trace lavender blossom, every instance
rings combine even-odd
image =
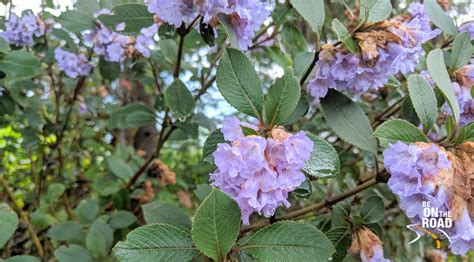
[[[4,32],[0,32],[0,37],[2,37],[11,44],[18,46],[32,46],[34,43],[33,38],[34,36],[39,37],[45,34],[46,30],[46,26],[44,22],[43,22],[32,13],[27,13],[20,18],[14,14],[11,14],[8,21],[6,23],[6,29]]]
[[[93,49],[94,53],[98,55],[103,56],[106,61],[113,62],[117,62],[124,63],[126,56],[126,47],[132,43],[129,37],[111,31],[102,24],[99,24],[97,28],[90,33],[84,36],[85,40],[93,44]]]
[[[474,100],[471,94],[471,89],[467,87],[459,85],[457,82],[451,82],[456,95],[457,100],[461,110],[461,113],[459,123],[462,127],[474,121]],[[451,110],[447,102],[442,109],[445,115],[449,115],[452,114]]]
[[[423,52],[422,44],[442,33],[439,29],[432,30],[429,21],[424,20],[426,17],[419,14],[406,22],[393,21],[380,24],[376,31],[385,30],[382,34],[387,35],[388,42],[379,44],[375,47],[370,41],[364,42],[374,34],[369,31],[369,34],[360,34],[360,44],[367,44],[366,49],[362,48],[362,54],[360,57],[343,49],[324,46],[322,50],[319,54],[319,59],[316,63],[316,73],[310,81],[308,85],[309,92],[313,97],[316,104],[327,94],[328,89],[336,89],[342,91],[348,91],[353,94],[358,96],[372,89],[376,90],[385,85],[389,78],[394,75],[399,73],[406,74],[413,72],[418,64]],[[367,65],[369,61],[375,63],[371,66]]]
[[[292,135],[280,129],[273,129],[271,137],[267,138],[253,135],[245,137],[240,126],[255,128],[253,125],[241,122],[235,118],[225,120],[222,130],[225,138],[233,144],[221,143],[213,154],[217,170],[209,176],[213,185],[219,188],[235,199],[241,210],[243,223],[248,225],[250,215],[255,211],[267,217],[273,216],[277,207],[284,205],[289,208],[288,194],[294,190],[306,179],[300,169],[309,158],[314,144],[306,136],[303,132]]]
[[[79,76],[86,76],[91,72],[92,66],[87,58],[84,54],[76,54],[66,51],[65,51],[60,48],[56,48],[54,55],[59,67],[68,77],[72,78],[76,78]]]
[[[432,207],[437,207],[441,209],[446,209],[448,205],[448,189],[443,185],[437,184],[451,168],[451,163],[448,159],[446,153],[434,144],[419,143],[407,145],[401,142],[396,142],[384,151],[384,164],[391,176],[387,184],[394,194],[400,197],[400,208],[404,210],[407,216],[415,220],[419,220],[424,216],[420,208],[423,201],[430,201]]]
[[[474,21],[470,21],[463,24],[459,27],[459,31],[462,32],[466,32],[468,33],[471,40],[474,40]]]
[[[148,11],[155,14],[161,20],[167,22],[167,23],[176,27],[180,27],[183,23],[190,24],[198,15],[198,10],[197,6],[193,0],[145,0],[145,2],[148,6]]]
[[[149,58],[151,54],[150,51],[150,46],[153,46],[155,42],[154,42],[153,38],[154,34],[158,31],[158,26],[155,24],[147,28],[143,28],[140,30],[140,34],[137,36],[136,40],[135,47],[139,53],[140,53],[145,57]]]
[[[239,48],[242,50],[247,50],[252,44],[252,40],[256,33],[262,24],[269,16],[271,12],[271,7],[270,3],[265,1],[259,0],[230,0],[232,7],[234,11],[231,15],[231,20],[238,39]]]
[[[458,220],[454,222],[454,226],[455,234],[452,236],[450,236],[450,249],[453,254],[462,255],[466,254],[469,251],[474,249],[474,225],[468,212],[467,208],[464,208],[461,216]]]

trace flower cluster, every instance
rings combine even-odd
[[[154,45],[155,41],[154,43],[153,37],[157,31],[159,27],[155,24],[151,26],[146,28],[141,28],[140,33],[137,37],[135,43],[135,49],[141,54],[145,57],[150,57],[151,55],[150,51],[150,47]]]
[[[220,143],[213,154],[217,168],[210,176],[213,185],[219,188],[235,199],[240,206],[243,223],[248,224],[250,215],[255,211],[267,217],[272,216],[275,212],[276,208],[282,205],[289,207],[288,194],[294,190],[305,180],[305,176],[301,171],[305,163],[310,157],[313,147],[313,143],[302,131],[296,134],[290,134],[279,128],[272,129],[270,137],[266,138],[255,135],[245,136],[242,130],[242,126],[256,130],[256,126],[241,122],[235,118],[227,118],[222,129],[225,139],[232,144]]]
[[[377,235],[376,235],[369,229],[365,227],[362,227],[356,231],[353,235],[352,242],[349,251],[353,253],[360,253],[361,261],[364,262],[389,262],[390,260],[384,258],[383,253],[382,242]]]
[[[368,24],[353,36],[360,50],[360,55],[353,54],[344,48],[337,48],[326,45],[319,54],[319,59],[316,63],[316,73],[309,83],[308,88],[316,103],[327,94],[328,89],[335,89],[349,91],[357,95],[367,92],[371,88],[376,89],[380,88],[388,81],[389,77],[399,73],[405,74],[413,72],[423,52],[422,44],[442,33],[439,29],[431,30],[430,24],[419,6],[417,12],[413,10],[414,16],[408,21],[400,20],[399,18],[374,24]]]
[[[64,50],[60,48],[56,48],[54,54],[56,60],[61,71],[63,71],[67,76],[71,78],[75,78],[79,76],[86,76],[91,72],[92,66],[89,61],[87,57],[82,53],[77,55],[73,53]]]
[[[131,39],[128,37],[111,31],[106,27],[103,24],[99,23],[97,27],[93,31],[89,33],[84,36],[84,40],[85,40],[93,44],[93,49],[94,53],[98,55],[103,56],[106,61],[113,62],[117,62],[124,63],[126,56],[126,50],[127,46],[131,44]]]
[[[474,100],[471,94],[471,88],[464,86],[459,85],[457,82],[452,82],[452,86],[455,92],[458,103],[460,107],[461,115],[460,113],[459,126],[465,126],[474,121]],[[448,115],[452,114],[450,108],[447,103],[442,108],[445,114]]]
[[[148,10],[156,15],[159,20],[175,26],[180,27],[183,23],[188,26],[201,15],[204,23],[214,25],[217,21],[216,16],[221,13],[230,15],[230,19],[238,39],[240,49],[245,50],[252,44],[252,39],[257,31],[270,14],[271,10],[271,5],[268,1],[256,0],[247,0],[243,1],[237,0],[209,0],[205,1],[187,0],[147,0]]]
[[[455,174],[453,163],[453,155],[441,148],[433,144],[423,143],[419,143],[407,145],[401,142],[397,142],[384,151],[384,164],[391,176],[388,182],[388,187],[400,198],[400,207],[411,220],[413,223],[420,223],[425,216],[421,207],[423,202],[429,202],[432,208],[436,208],[440,211],[448,211],[452,212],[456,211],[458,215],[454,217],[454,227],[448,230],[450,237],[450,247],[452,252],[456,254],[464,254],[470,249],[474,249],[474,227],[470,216],[467,209],[464,204],[457,204],[457,202],[465,203],[462,201],[455,201],[456,195],[454,190],[455,180],[461,174]]]
[[[2,37],[11,44],[18,46],[24,46],[22,45],[30,46],[34,45],[33,36],[39,37],[45,34],[45,33],[49,27],[47,24],[33,14],[31,13],[24,14],[21,18],[12,13],[9,18],[6,24],[6,28],[4,32],[0,32],[0,37]]]

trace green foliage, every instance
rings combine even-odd
[[[69,241],[74,239],[80,235],[82,231],[81,225],[76,222],[72,221],[67,221],[62,223],[54,225],[54,226],[49,229],[47,233],[50,238],[55,240],[62,241]]]
[[[0,70],[6,74],[9,79],[17,81],[19,80],[32,78],[40,73],[39,69],[40,65],[37,58],[31,53],[24,51],[19,50],[17,51],[12,51],[6,54],[6,55],[0,62]]]
[[[217,85],[223,97],[235,108],[243,113],[262,119],[262,113],[264,102],[263,92],[261,88],[261,84],[258,76],[253,66],[245,55],[235,49],[227,49],[222,57],[217,70]]]
[[[380,222],[384,217],[384,205],[383,201],[380,197],[376,196],[372,196],[363,201],[360,210],[360,215],[362,219],[363,222],[367,224]]]
[[[226,142],[222,133],[219,128],[218,130],[213,131],[207,138],[204,144],[203,149],[203,160],[212,164],[213,162],[213,155],[212,157],[213,152],[217,149],[217,145],[220,143],[224,143]]]
[[[113,112],[108,122],[108,126],[111,128],[118,128],[122,129],[133,128],[141,127],[154,122],[155,120],[155,113],[148,107],[142,104],[135,103],[137,104],[130,104]]]
[[[420,142],[428,142],[428,140],[424,134],[417,127],[410,123],[404,120],[398,119],[394,119],[386,122],[379,126],[373,135],[379,139],[382,147],[385,147],[398,141],[407,143]]]
[[[77,245],[70,245],[69,247],[63,246],[57,249],[54,253],[55,257],[60,261],[58,262],[72,262],[77,261],[92,262],[93,260],[92,256],[91,255],[87,249],[81,246]]]
[[[390,0],[362,0],[360,4],[360,18],[367,21],[368,22],[379,22],[389,18],[390,15],[392,11],[392,7],[391,2]]]
[[[336,17],[332,22],[332,28],[338,37],[338,40],[342,42],[348,50],[349,50],[353,53],[357,53],[357,48],[355,43],[345,26]]]
[[[155,201],[141,206],[142,208],[144,217],[147,224],[159,223],[168,224],[180,227],[184,229],[190,231],[192,223],[187,214],[181,209],[175,205],[170,203],[162,203]]]
[[[311,158],[305,163],[303,170],[307,175],[318,178],[331,178],[335,177],[339,174],[340,166],[340,162],[339,157],[336,151],[333,146],[323,139],[315,135],[307,133],[308,137],[313,143],[313,150],[311,154]]]
[[[266,121],[268,126],[280,125],[292,114],[296,107],[299,101],[300,97],[300,88],[298,80],[294,77],[293,72],[288,70],[282,78],[277,79],[273,85],[271,86],[265,99],[265,103]]]
[[[334,247],[329,239],[320,231],[315,227],[311,225],[290,221],[283,221],[264,228],[256,232],[241,245],[240,249],[249,253],[258,260],[267,261],[327,261],[335,251]]]
[[[351,99],[340,93],[338,91],[330,90],[325,98],[321,102],[321,106],[326,120],[332,129],[339,137],[360,148],[376,154],[377,150],[377,142],[372,135],[372,130],[369,121],[363,112]]]
[[[428,55],[427,60],[427,67],[430,75],[435,82],[441,92],[446,100],[452,111],[456,126],[459,121],[460,113],[460,109],[454,90],[452,86],[451,81],[446,68],[444,60],[443,53],[440,49],[432,50]]]
[[[120,242],[114,247],[113,252],[117,261],[150,261],[154,260],[165,261],[185,261],[190,260],[199,254],[199,251],[193,246],[193,242],[190,234],[179,228],[174,226],[163,224],[151,224],[140,227],[130,232],[127,236],[127,242]]]
[[[451,53],[450,62],[451,60],[450,67],[453,69],[459,69],[466,65],[469,61],[473,52],[474,52],[474,47],[471,42],[470,35],[466,32],[458,34],[454,40],[452,49]]]
[[[149,13],[146,6],[141,4],[135,4],[132,3],[128,4],[123,4],[115,6],[112,10],[114,15],[100,15],[99,18],[104,24],[112,30],[120,23],[125,22],[125,29],[121,33],[134,34],[138,34],[141,28],[150,27],[153,23],[153,14]]]
[[[0,204],[0,247],[3,248],[3,247],[16,230],[19,223],[19,220],[17,215],[8,205],[4,204]]]
[[[440,7],[436,1],[437,0],[428,0],[424,1],[424,8],[426,13],[430,19],[433,24],[434,24],[446,33],[454,36],[458,34],[458,30],[454,22],[444,10]]]
[[[292,0],[290,1],[293,6],[308,23],[313,31],[320,34],[324,24],[325,18],[325,8],[323,0]]]
[[[169,88],[165,90],[164,95],[165,102],[173,113],[180,118],[184,118],[192,113],[193,109],[195,105],[194,99],[192,95],[188,90],[184,84],[180,80],[176,80]]]
[[[236,242],[240,227],[240,211],[239,207],[235,201],[223,192],[215,188],[213,188],[211,192],[206,198],[196,212],[194,219],[192,230],[192,234],[193,240],[197,248],[205,255],[217,261],[223,260],[234,244]]]
[[[436,120],[437,114],[437,102],[434,91],[429,85],[429,84],[422,76],[418,75],[410,75],[408,78],[408,86],[409,94],[413,107],[416,112],[419,119],[423,124],[427,131],[432,127]]]

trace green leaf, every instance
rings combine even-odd
[[[92,223],[95,220],[99,213],[100,209],[99,205],[97,200],[93,199],[90,199],[86,200],[82,200],[81,202],[76,209],[76,213],[81,223],[86,224]]]
[[[345,26],[336,18],[332,21],[332,28],[338,37],[338,40],[342,42],[348,49],[350,51],[355,54],[357,53],[357,47]]]
[[[99,70],[101,74],[102,77],[107,80],[112,81],[118,78],[121,72],[120,68],[120,64],[116,62],[110,62],[106,61],[103,57],[100,57],[99,62]]]
[[[304,167],[302,170],[304,173],[310,176],[320,178],[333,178],[339,174],[340,166],[340,161],[337,152],[332,145],[325,140],[313,134],[307,133],[308,138],[313,142],[313,150],[311,153],[311,158],[306,162]]]
[[[392,6],[390,0],[361,0],[360,5],[360,19],[364,20],[367,18],[366,22],[379,22],[385,20],[390,17],[390,15],[392,11]]]
[[[68,10],[64,12],[57,18],[57,20],[63,27],[72,32],[77,34],[85,30],[91,29],[95,27],[94,21],[92,16],[89,15],[78,11]]]
[[[257,135],[258,135],[258,132],[254,129],[246,126],[240,125],[241,128],[244,135],[244,136]]]
[[[10,79],[14,79],[16,81],[23,79],[28,79],[33,77],[39,74],[40,63],[34,54],[26,51],[19,50],[15,51],[8,52],[4,58],[0,62],[0,71],[4,72]]]
[[[409,95],[413,106],[416,112],[418,117],[423,124],[424,128],[428,130],[432,127],[436,120],[437,116],[437,102],[435,94],[433,90],[430,86],[428,82],[420,75],[410,75],[408,78],[408,85]]]
[[[38,258],[33,256],[27,255],[19,255],[8,258],[4,261],[7,262],[40,262],[42,261]]]
[[[426,0],[422,2],[424,2],[424,6],[425,12],[428,16],[431,22],[446,33],[454,36],[458,34],[458,30],[452,19],[438,4],[436,0]]]
[[[93,17],[93,14],[98,11],[100,10],[100,6],[97,0],[78,0],[75,4],[77,10],[82,13],[91,16],[89,17]]]
[[[300,96],[300,98],[296,107],[289,117],[286,119],[282,125],[289,125],[296,122],[297,121],[306,115],[306,114],[309,110],[309,106],[308,95],[303,91]]]
[[[474,123],[471,123],[464,127],[463,128],[465,131],[464,136],[462,140],[462,142],[474,142]]]
[[[292,53],[293,54],[301,52],[304,52],[308,50],[308,47],[305,39],[302,33],[293,25],[287,22],[283,26],[281,34],[282,43],[284,44],[285,48],[287,51]]]
[[[81,226],[76,222],[71,221],[67,221],[62,223],[55,225],[49,229],[47,233],[48,237],[54,240],[63,241],[67,241],[71,240],[75,238],[81,234],[82,230]]]
[[[237,239],[239,233],[241,216],[238,204],[231,198],[220,190],[213,188],[211,192],[202,203],[196,212],[192,228],[192,234],[193,240],[197,248],[205,255],[217,261],[221,261],[225,259],[226,255],[234,245]]]
[[[192,223],[187,214],[181,209],[173,204],[167,203],[162,203],[155,201],[141,206],[142,207],[144,218],[147,224],[158,223],[162,223],[177,226],[189,231],[191,228]]]
[[[372,196],[367,199],[363,201],[360,209],[360,213],[363,223],[366,224],[375,223],[380,221],[383,220],[384,216],[384,205],[383,201],[380,197],[376,196]]]
[[[307,179],[293,191],[292,194],[299,198],[307,198],[311,195],[312,191],[312,186],[310,182]]]
[[[237,36],[229,16],[222,13],[217,15],[217,16],[219,19],[220,23],[228,38],[232,48],[239,48],[239,45]]]
[[[121,210],[111,215],[109,222],[109,225],[113,228],[126,228],[132,225],[137,220],[134,214],[128,211]]]
[[[155,112],[148,107],[142,104],[134,103],[135,104],[130,104],[113,112],[110,117],[108,121],[108,126],[111,128],[118,128],[122,129],[135,128],[142,127],[155,122]]]
[[[469,36],[468,32],[464,32],[457,35],[454,41],[452,48],[450,62],[451,60],[450,67],[453,69],[459,69],[468,63],[474,50],[474,48],[471,42],[470,36]]]
[[[212,190],[212,186],[211,186],[207,184],[199,184],[194,192],[197,197],[202,201],[209,195]]]
[[[299,101],[301,90],[299,82],[294,75],[292,70],[286,70],[284,75],[276,80],[274,84],[270,87],[267,95],[265,101],[265,108],[267,125],[271,127],[271,126],[278,125],[282,124],[293,112],[297,105]]]
[[[6,54],[11,49],[9,43],[5,40],[7,39],[1,38],[0,39],[0,52]]]
[[[224,98],[235,108],[243,113],[262,119],[261,115],[264,103],[264,97],[259,78],[253,66],[244,54],[235,49],[227,49],[220,61],[217,71],[217,85]]]
[[[105,238],[106,242],[106,250],[108,251],[112,246],[114,239],[114,234],[113,230],[109,225],[99,218],[91,225],[90,230],[93,230],[99,233]]]
[[[130,165],[131,164],[126,163],[124,159],[121,156],[117,155],[113,155],[111,156],[107,156],[106,159],[107,166],[110,171],[117,177],[123,179],[121,180],[127,181],[132,178],[134,173]]]
[[[420,142],[429,142],[425,135],[415,126],[407,121],[399,119],[390,120],[385,122],[377,128],[373,135],[379,138],[381,143],[382,147],[386,147],[389,144],[395,143],[399,141],[407,143]]]
[[[97,258],[97,259],[105,257],[107,254],[107,243],[105,237],[100,233],[94,230],[90,230],[86,238],[86,245],[87,249],[91,251],[93,257]]]
[[[284,221],[275,223],[260,230],[253,234],[240,248],[249,253],[259,261],[323,261],[327,261],[335,253],[335,248],[327,237],[315,227],[311,225],[292,221]]]
[[[440,49],[435,49],[428,54],[427,61],[427,67],[430,75],[437,85],[447,102],[450,107],[454,117],[456,125],[459,121],[460,113],[460,108],[453,88],[451,82],[448,72],[447,72],[444,60],[443,53]]]
[[[377,141],[372,135],[372,129],[369,121],[362,110],[348,97],[337,91],[330,89],[327,95],[321,102],[322,109],[326,120],[330,126],[340,138],[360,148],[376,154],[377,152]]]
[[[325,16],[325,9],[323,0],[290,0],[292,5],[298,12],[308,23],[313,31],[319,34],[321,33],[322,28],[324,24]]]
[[[130,4],[123,4],[115,6],[112,10],[114,14],[112,15],[100,15],[99,18],[104,24],[104,25],[113,30],[120,23],[124,22],[126,26],[124,30],[120,32],[126,34],[131,34],[135,35],[139,33],[140,29],[151,26],[154,23],[152,14],[148,12],[146,5],[140,4],[128,3]]]
[[[6,204],[2,203],[1,205],[0,203],[0,247],[1,249],[5,245],[16,230],[19,223],[18,215]]]
[[[113,249],[114,257],[119,261],[189,261],[200,253],[193,245],[191,235],[183,230],[177,227],[165,224],[152,224],[140,227],[130,232],[127,236],[127,240],[118,242],[116,246]]]
[[[207,162],[212,164],[213,162],[213,157],[212,155],[217,148],[218,143],[226,143],[226,142],[222,133],[219,128],[210,134],[206,140],[203,147],[203,160]]]
[[[186,117],[192,113],[195,105],[194,97],[193,96],[186,87],[184,83],[177,79],[173,83],[170,87],[165,90],[164,95],[165,102],[170,109],[177,117],[182,118]]]
[[[54,252],[55,257],[60,261],[58,262],[75,262],[79,261],[84,262],[92,262],[93,258],[92,257],[87,249],[81,246],[77,245],[70,245],[69,247],[63,246],[62,246],[55,251]]]
[[[336,262],[343,261],[347,254],[350,246],[352,242],[352,236],[350,231],[349,228],[345,227],[335,227],[326,232],[326,235],[330,240],[333,244],[336,249],[336,253],[332,256],[332,261]]]

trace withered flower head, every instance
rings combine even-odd
[[[352,243],[349,249],[349,252],[354,253],[360,253],[362,260],[369,260],[373,259],[373,261],[387,261],[383,257],[382,242],[376,234],[375,234],[369,229],[365,227],[361,227],[353,234],[352,239]]]
[[[462,214],[464,207],[467,207],[471,218],[474,218],[474,142],[466,142],[451,150],[448,156],[454,167],[454,183],[453,196],[451,206],[452,214],[454,219],[459,218]]]

